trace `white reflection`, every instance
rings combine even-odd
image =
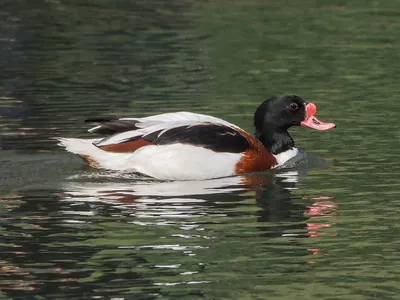
[[[276,178],[281,178],[280,182],[294,183],[298,182],[299,174],[298,170],[292,170],[275,173],[248,175],[220,178],[208,180],[186,181],[166,181],[160,182],[141,180],[135,180],[120,182],[73,181],[69,182],[63,187],[66,194],[71,195],[74,201],[82,200],[86,202],[93,201],[98,201],[117,200],[124,196],[134,196],[140,198],[140,202],[147,203],[153,202],[160,203],[173,203],[175,208],[178,203],[186,204],[203,202],[204,200],[196,198],[173,198],[176,197],[233,193],[252,189],[251,187],[262,185],[267,185],[274,182]],[[292,188],[282,186],[282,188]]]
[[[70,203],[68,209],[63,212],[67,215],[81,215],[92,216],[100,213],[95,205],[83,205],[87,203],[106,203],[119,209],[121,213],[111,212],[114,217],[129,216],[136,217],[126,221],[141,226],[163,226],[178,225],[181,230],[203,230],[196,220],[205,216],[226,217],[226,212],[218,209],[207,209],[208,205],[218,207],[227,202],[238,201],[242,198],[234,198],[246,193],[246,198],[255,196],[257,192],[271,193],[271,197],[275,197],[280,191],[293,189],[299,177],[299,172],[295,170],[280,170],[279,173],[268,172],[264,174],[257,174],[214,179],[210,180],[188,181],[175,181],[165,182],[122,178],[117,181],[115,177],[110,178],[110,182],[106,182],[105,177],[96,174],[88,181],[88,176],[77,178],[64,184],[63,201]],[[191,238],[189,234],[186,238]]]
[[[220,193],[229,193],[242,190],[244,179],[242,176],[236,176],[234,177],[221,178],[209,180],[189,181],[169,181],[159,182],[139,180],[131,182],[112,182],[108,183],[100,182],[86,182],[82,183],[76,182],[72,182],[66,185],[65,189],[68,194],[74,196],[75,200],[80,196],[85,197],[84,201],[99,200],[98,197],[108,193],[110,197],[112,191],[120,193],[116,196],[123,194],[133,194],[136,196],[152,196],[171,197],[201,195]],[[167,202],[170,200],[158,199],[158,204],[163,201]],[[193,200],[193,202],[198,202],[201,200]],[[94,197],[94,199],[90,199],[90,197]]]

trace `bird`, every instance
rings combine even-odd
[[[113,116],[90,118],[84,121],[97,125],[87,131],[98,134],[99,138],[90,139],[68,138],[58,137],[59,145],[64,147],[68,151],[78,155],[90,166],[94,168],[123,172],[130,172],[161,180],[201,180],[226,177],[278,168],[297,155],[299,151],[287,130],[293,126],[301,126],[319,130],[328,130],[336,127],[335,123],[325,123],[315,117],[317,109],[315,103],[306,103],[299,95],[282,95],[269,98],[261,103],[255,112],[253,121],[255,130],[254,136],[233,124],[217,117],[184,111],[160,114],[141,118],[120,118]]]

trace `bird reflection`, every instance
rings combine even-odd
[[[23,294],[19,284],[27,284],[29,289],[43,290],[50,287],[38,284],[48,275],[59,281],[67,282],[73,288],[79,288],[78,278],[90,277],[90,270],[76,272],[76,264],[111,270],[117,268],[121,262],[130,266],[128,276],[144,286],[152,286],[154,293],[161,293],[160,283],[143,270],[135,268],[139,265],[155,266],[165,273],[164,264],[156,264],[151,251],[162,253],[173,252],[179,266],[176,271],[185,274],[200,272],[190,269],[179,270],[194,263],[189,258],[209,248],[216,252],[219,246],[209,240],[226,237],[227,244],[232,239],[240,241],[242,231],[228,231],[241,223],[239,217],[252,221],[254,226],[247,227],[248,234],[266,244],[278,237],[289,237],[284,243],[295,243],[302,252],[301,256],[309,254],[317,255],[320,251],[317,245],[303,245],[304,239],[316,238],[324,234],[324,229],[334,226],[328,218],[336,213],[336,205],[333,198],[320,195],[306,198],[299,196],[296,185],[303,180],[307,170],[298,168],[202,181],[183,181],[163,182],[140,178],[109,176],[103,173],[86,173],[67,179],[61,183],[61,188],[38,188],[35,195],[32,190],[18,194],[18,202],[13,198],[13,205],[4,216],[6,231],[17,233],[14,222],[23,217],[23,222],[39,226],[27,231],[27,227],[21,232],[25,237],[18,240],[17,247],[4,258],[2,271],[4,276],[16,278],[9,285],[13,287],[9,294]],[[35,280],[21,283],[17,278],[19,273],[24,272],[33,261],[37,264],[52,264],[46,273],[30,273]],[[94,279],[94,283],[108,281],[119,276],[111,272]],[[269,251],[276,252],[276,257],[283,257],[282,248],[272,246]],[[29,219],[25,212],[36,213],[42,217]],[[109,248],[118,249],[118,253],[102,251]],[[308,263],[315,263],[314,256],[309,255]],[[6,242],[11,245],[13,238],[5,237]],[[167,270],[174,279],[174,269]],[[153,236],[156,231],[162,231],[162,235]],[[140,227],[143,231],[131,230]],[[292,252],[286,256],[294,257]],[[111,218],[118,222],[110,222]],[[125,253],[123,257],[119,253]]]
[[[242,214],[240,207],[243,201],[253,198],[259,209],[255,212],[251,212],[258,216],[257,221],[261,223],[270,223],[268,230],[261,230],[263,236],[281,236],[291,229],[291,225],[278,226],[279,222],[290,222],[294,224],[292,229],[307,228],[306,221],[311,215],[304,213],[307,208],[298,196],[293,195],[296,185],[306,175],[306,169],[299,168],[297,169],[283,170],[217,179],[198,181],[179,181],[165,182],[146,180],[137,180],[133,182],[130,180],[107,183],[103,176],[93,178],[89,181],[85,177],[83,182],[76,180],[68,182],[64,187],[64,201],[77,203],[82,202],[107,203],[127,214],[134,214],[136,218],[158,217],[162,215],[164,218],[181,216],[190,217],[195,217],[199,215],[216,215],[216,209],[203,210],[211,207],[218,208],[219,215],[230,216]],[[69,215],[74,213],[68,210]]]

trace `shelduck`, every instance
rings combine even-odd
[[[251,135],[239,127],[222,119],[206,115],[188,112],[166,113],[143,118],[128,118],[106,117],[91,118],[84,121],[98,124],[88,131],[100,135],[98,139],[59,138],[60,144],[68,151],[78,155],[92,167],[96,168],[127,172],[133,172],[164,180],[192,180],[225,177],[239,174],[250,173],[278,167],[297,155],[298,151],[288,131],[290,127],[299,125],[318,130],[326,130],[334,128],[335,124],[322,122],[315,117],[317,107],[312,103],[306,103],[301,97],[294,95],[283,95],[266,99],[257,109],[254,116],[255,135]]]

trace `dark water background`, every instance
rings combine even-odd
[[[399,124],[400,1],[256,1],[252,0],[216,1],[66,1],[62,0],[34,1],[3,0],[0,6],[0,191],[0,297],[6,299],[399,299],[400,266],[398,224],[400,210]],[[154,182],[90,170],[80,160],[58,148],[50,136],[90,137],[82,121],[89,116],[108,114],[127,116],[145,116],[168,111],[187,110],[219,116],[251,131],[251,119],[257,105],[267,96],[293,92],[317,103],[320,120],[336,122],[338,128],[328,133],[296,128],[291,131],[299,147],[325,158],[331,166],[322,169],[307,165],[283,172],[197,182]]]

